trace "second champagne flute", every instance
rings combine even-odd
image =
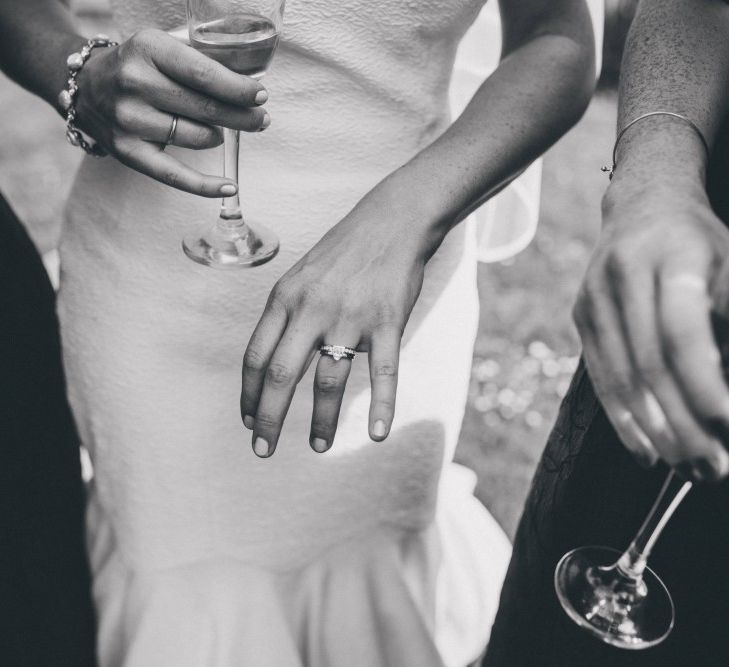
[[[285,0],[187,0],[188,29],[191,46],[236,72],[257,79],[264,75],[274,55],[282,25]],[[254,267],[275,258],[279,248],[279,240],[273,232],[262,226],[252,226],[243,219],[238,191],[234,196],[223,198],[219,218],[212,224],[206,224],[202,230],[186,236],[182,243],[184,252],[193,261],[216,268],[241,268]],[[224,175],[238,182],[239,131],[224,127]]]

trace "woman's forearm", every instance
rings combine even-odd
[[[69,54],[79,49],[84,39],[78,34],[68,9],[59,0],[3,0],[0,4],[0,26],[2,33],[0,44],[0,66],[5,73],[26,89],[44,99],[57,108],[57,95],[65,86],[67,76],[66,59]]]
[[[685,115],[698,125],[711,147],[721,124],[729,109],[729,4],[718,0],[643,0],[628,37],[622,67],[618,127],[623,128],[633,119],[645,113],[664,110]],[[702,188],[708,159],[703,144],[691,127],[679,120],[658,116],[643,120],[628,130],[619,143],[616,162],[618,166],[607,199],[618,194],[631,196],[648,183],[665,183],[666,187],[674,187],[678,181]]]
[[[502,60],[498,68],[480,88],[462,114],[443,135],[389,178],[404,206],[415,206],[422,222],[426,255],[433,252],[447,232],[471,210],[516,175],[541,154],[578,120],[588,104],[594,85],[594,49],[587,10],[581,20],[571,25],[573,34],[546,31],[514,45]]]

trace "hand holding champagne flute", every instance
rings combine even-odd
[[[202,53],[240,74],[259,79],[265,74],[278,44],[284,8],[285,0],[188,0],[187,5],[189,37],[191,45]],[[212,225],[206,225],[203,231],[187,236],[183,241],[183,250],[193,261],[216,268],[243,268],[256,266],[271,260],[278,252],[279,242],[276,236],[266,228],[258,226],[254,227],[244,221],[241,210],[238,192],[223,199],[219,219]],[[238,183],[239,133],[236,129],[224,128],[224,175]]]
[[[649,648],[663,642],[674,627],[675,611],[670,592],[659,576],[648,567],[648,559],[655,544],[675,511],[691,488],[693,475],[691,465],[679,463],[669,474],[651,510],[628,548],[622,553],[605,546],[587,546],[574,549],[563,556],[555,568],[554,583],[558,599],[568,616],[578,625],[606,643],[619,648],[637,650]],[[724,261],[711,296],[715,311],[712,315],[713,332],[721,355],[724,376],[729,378],[729,320],[715,312],[729,313],[729,261]]]

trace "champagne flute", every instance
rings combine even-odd
[[[187,0],[187,12],[190,43],[193,47],[236,72],[258,79],[265,74],[278,44],[283,18],[285,0]],[[279,241],[275,234],[265,227],[248,223],[243,219],[238,192],[232,196],[223,198],[219,217],[213,224],[185,237],[182,243],[185,254],[195,262],[216,268],[244,268],[257,266],[273,259],[279,251]],[[224,175],[238,182],[239,131],[224,127]]]
[[[554,583],[558,598],[565,612],[576,624],[608,644],[621,648],[637,650],[651,647],[665,640],[673,628],[675,616],[673,601],[667,587],[647,565],[648,558],[654,545],[672,515],[693,485],[672,471],[668,476],[654,505],[628,549],[623,553],[608,547],[582,547],[566,553],[555,568]]]

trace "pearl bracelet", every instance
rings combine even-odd
[[[68,68],[69,76],[66,88],[58,94],[58,104],[65,113],[66,129],[66,137],[71,145],[80,147],[87,153],[96,157],[101,157],[106,155],[99,145],[89,143],[75,125],[76,111],[75,104],[78,91],[77,77],[90,55],[93,49],[97,47],[105,47],[118,46],[118,42],[113,41],[106,35],[100,34],[88,40],[79,52],[75,52],[68,56],[66,63]]]

